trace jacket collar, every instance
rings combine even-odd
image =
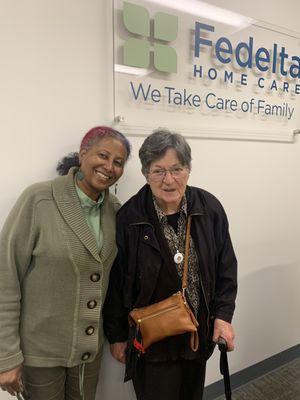
[[[149,184],[145,184],[124,206],[130,203],[130,211],[127,216],[129,224],[151,223],[149,217],[147,207],[147,201],[152,194]],[[205,215],[205,210],[202,198],[199,194],[197,188],[191,186],[187,186],[185,194],[187,201],[187,211],[188,215]]]
[[[74,167],[69,170],[68,176],[59,177],[54,180],[52,184],[54,199],[61,214],[65,221],[70,227],[83,244],[86,247],[96,260],[100,262],[100,256],[101,254],[102,262],[108,256],[111,250],[111,235],[104,235],[103,240],[103,245],[100,254],[97,245],[95,238],[87,223],[83,212],[82,211],[80,203],[75,186],[74,177],[79,168]],[[111,218],[109,211],[109,193],[107,189],[101,210],[101,223],[104,226],[109,226]]]

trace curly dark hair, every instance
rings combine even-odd
[[[68,174],[70,168],[75,166],[78,167],[79,167],[79,153],[77,152],[72,152],[62,158],[58,163],[56,169],[59,175],[63,176]]]

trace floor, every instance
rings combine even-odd
[[[298,358],[265,375],[260,377],[233,391],[232,400],[300,400],[300,358]],[[225,399],[225,396],[221,396],[214,400],[221,400]]]

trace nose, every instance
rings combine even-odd
[[[172,183],[174,181],[174,177],[173,176],[169,170],[166,170],[165,175],[163,179],[164,182],[167,183]]]
[[[106,170],[111,172],[112,170],[113,172],[114,167],[113,160],[106,160],[105,164],[104,166]]]

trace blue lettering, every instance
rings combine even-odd
[[[262,77],[258,79],[258,85],[260,88],[264,88],[264,84],[261,82],[264,82],[265,79]]]
[[[236,60],[239,66],[251,68],[252,66],[252,62],[253,42],[253,38],[251,37],[249,37],[249,43],[241,42],[240,42],[236,48],[235,52],[236,56]],[[245,61],[241,60],[241,49],[245,49],[246,51],[247,57]]]
[[[274,44],[273,47],[273,58],[272,69],[272,73],[276,73],[277,61],[277,46],[278,48],[277,44]]]
[[[270,61],[270,55],[267,49],[262,47],[258,49],[255,56],[255,61],[257,68],[261,71],[267,71],[269,67],[268,65],[263,66],[262,64],[261,66],[261,62],[264,63],[269,63]]]
[[[167,92],[168,102],[168,104],[174,104],[178,106],[193,107],[191,106],[198,107],[199,107],[201,102],[201,99],[199,95],[193,95],[192,93],[188,93],[186,88],[185,90],[185,88],[181,91],[175,91],[175,87],[169,87],[165,86],[164,88]]]
[[[173,103],[176,105],[182,105],[182,96],[180,92],[175,92],[174,95],[173,99]]]
[[[292,61],[297,61],[298,64],[297,65],[295,64],[291,65],[290,69],[290,73],[291,77],[296,78],[300,78],[300,58],[297,56],[293,56],[292,59]]]
[[[167,89],[168,95],[168,102],[170,105],[171,101],[171,91],[175,90],[175,88],[173,87],[165,87],[166,91]]]
[[[202,70],[202,66],[201,65],[198,69],[196,65],[194,65],[194,71],[193,75],[195,78],[198,73],[199,75],[199,77],[202,78],[203,74]]]
[[[231,84],[233,81],[233,72],[230,72],[229,74],[229,72],[225,70],[224,78],[224,82],[227,82],[225,81],[230,80]]]
[[[203,38],[199,35],[201,34],[200,29],[202,28],[205,30],[212,32],[214,32],[215,29],[214,26],[209,25],[200,23],[196,21],[195,24],[195,46],[194,51],[195,57],[199,57],[200,53],[200,46],[201,44],[209,46],[212,46],[212,41]]]
[[[149,93],[151,88],[151,84],[148,85],[148,88],[146,92],[145,93],[143,85],[141,82],[138,86],[138,90],[136,91],[132,82],[130,81],[131,88],[133,93],[134,99],[137,100],[141,92],[141,95],[145,101],[148,99]]]
[[[216,43],[215,48],[216,55],[219,61],[226,64],[227,62],[228,64],[231,60],[230,56],[225,58],[221,56],[220,52],[227,54],[232,54],[232,45],[230,41],[226,37],[222,37],[218,39]],[[227,47],[221,47],[221,43],[222,45],[223,43],[227,45]]]
[[[283,92],[288,92],[289,84],[288,82],[284,82],[283,85]]]
[[[217,78],[217,70],[214,68],[210,68],[208,71],[208,75],[211,80],[213,80]]]
[[[273,80],[271,86],[270,85],[270,90],[273,90],[273,88],[276,92],[278,89],[277,88],[277,84],[275,80]]]
[[[261,109],[264,109],[265,105],[264,107],[265,100],[258,100],[257,107],[258,114],[260,113]]]
[[[282,47],[281,50],[280,54],[279,52],[280,60],[280,71],[281,75],[285,76],[287,75],[287,71],[284,70],[284,62],[287,57],[288,59],[288,54],[285,53],[285,47]]]
[[[195,107],[199,107],[201,102],[201,99],[199,95],[194,95],[192,98],[192,102],[194,106]]]
[[[241,85],[247,85],[247,75],[245,74],[241,74]]]
[[[209,105],[209,97],[213,96],[211,97],[215,98],[216,97],[214,93],[211,93],[207,94],[207,95],[205,99],[205,102],[208,108],[212,109],[215,108],[215,105]]]
[[[248,112],[249,110],[249,103],[247,101],[243,101],[241,104],[241,110],[244,112]]]
[[[160,102],[161,98],[161,94],[159,90],[155,89],[151,92],[151,98],[153,102]]]
[[[192,105],[190,101],[190,99],[192,96],[192,94],[187,94],[187,92],[185,88],[184,91],[184,99],[183,103],[185,106],[187,102],[190,107]]]
[[[235,61],[240,68],[252,68],[254,63],[259,71],[265,72],[271,69],[272,73],[275,74],[279,71],[280,75],[284,76],[288,75],[292,78],[300,78],[300,56],[292,56],[289,65],[288,64],[289,54],[286,52],[285,47],[281,47],[279,52],[277,43],[274,43],[272,50],[262,47],[258,48],[254,56],[254,38],[250,36],[247,42],[238,42],[234,51],[233,46],[229,38],[223,36],[217,39],[215,43],[211,40],[207,38],[208,34],[207,32],[215,32],[215,26],[201,23],[197,21],[195,23],[195,37],[194,56],[199,58],[202,51],[202,46],[207,46],[211,48],[217,60],[223,64],[228,64]],[[194,65],[194,77],[198,76],[202,77],[203,70]],[[210,79],[215,79],[217,75],[214,70],[211,70]],[[231,75],[225,76],[225,81],[232,81]],[[203,36],[203,30],[207,34]],[[245,80],[243,78],[243,84],[245,84]]]

